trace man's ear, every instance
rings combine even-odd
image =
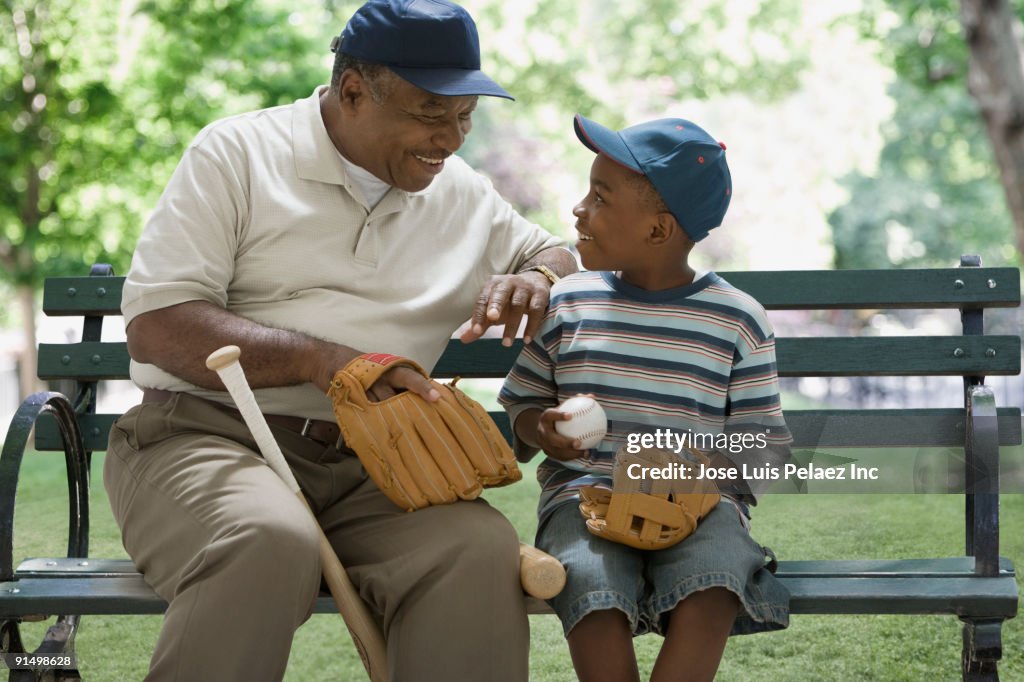
[[[341,75],[338,88],[341,107],[348,114],[354,113],[365,102],[371,99],[369,88],[365,79],[359,71],[350,68],[345,70]]]

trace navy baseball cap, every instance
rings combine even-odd
[[[464,8],[446,0],[370,0],[355,12],[339,37],[332,42],[332,52],[340,51],[364,61],[387,66],[403,79],[428,92],[445,96],[486,95],[514,99],[500,86],[481,71],[479,39],[474,20]]]
[[[700,241],[714,228],[720,225],[728,209],[732,191],[731,175],[726,160],[725,145],[717,141],[698,125],[683,119],[660,119],[636,125],[616,132],[577,114],[574,121],[576,135],[584,145],[596,153],[602,153],[618,163],[647,177],[680,225],[693,241]]]

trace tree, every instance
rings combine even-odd
[[[34,389],[35,352],[36,291],[46,276],[83,273],[91,262],[111,262],[123,273],[145,216],[187,144],[203,124],[228,113],[281,103],[311,89],[320,77],[315,54],[289,18],[289,10],[253,0],[199,1],[156,0],[145,3],[80,3],[73,0],[7,1],[0,22],[5,34],[14,37],[0,45],[0,167],[0,258],[3,280],[16,288],[26,342],[20,362],[23,396]]]
[[[0,256],[4,279],[14,286],[29,348],[21,368],[34,367],[34,338],[35,292],[44,271],[58,273],[73,263],[79,264],[92,245],[102,245],[108,226],[93,232],[85,220],[66,225],[61,216],[78,213],[98,199],[116,206],[119,197],[105,190],[118,160],[116,137],[127,121],[106,75],[114,68],[115,52],[95,48],[100,36],[114,34],[117,18],[112,8],[85,9],[73,0],[44,0],[27,3],[4,2],[3,33],[12,38],[0,45],[0,96],[5,104],[0,113],[0,165],[6,178],[0,184]],[[21,371],[23,393],[30,391],[35,382],[32,371]]]
[[[1024,254],[1024,51],[1021,40],[1022,28],[1019,16],[1015,16],[1009,0],[961,0],[961,16],[966,42],[971,52],[966,86],[977,102],[997,161],[1008,205],[1016,227],[1018,253]]]
[[[833,229],[836,268],[881,267],[887,264],[922,266],[955,263],[966,247],[984,254],[988,262],[1013,262],[1021,256],[1011,244],[1014,220],[1008,209],[1007,194],[1001,189],[991,140],[967,85],[969,54],[954,0],[868,2],[860,16],[862,34],[878,43],[881,59],[893,68],[896,77],[889,90],[896,106],[892,119],[882,130],[885,142],[876,172],[870,175],[855,173],[844,180],[851,199],[828,217]]]

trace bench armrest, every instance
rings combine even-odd
[[[16,491],[22,462],[33,426],[42,414],[51,414],[56,421],[63,440],[68,479],[69,517],[68,557],[87,557],[88,547],[88,517],[89,463],[73,406],[64,395],[56,392],[43,391],[35,393],[22,402],[14,416],[0,453],[0,581],[12,580],[14,576],[13,565],[13,527]]]
[[[998,424],[995,398],[991,389],[984,385],[973,385],[966,388],[967,417],[965,446],[966,502],[966,554],[975,557],[975,571],[978,575],[993,576],[998,574],[999,549],[999,503],[1000,461]]]

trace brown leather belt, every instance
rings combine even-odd
[[[265,414],[264,417],[269,425],[290,431],[322,445],[334,447],[339,450],[343,449],[344,445],[340,430],[337,424],[329,421],[310,419],[294,416]],[[167,390],[147,388],[143,392],[142,403],[163,402],[173,397],[177,393]],[[192,397],[203,401],[241,420],[241,414],[237,409],[221,403],[192,395]]]

